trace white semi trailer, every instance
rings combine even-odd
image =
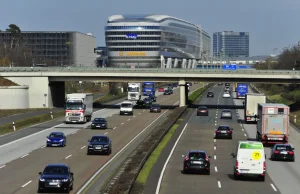
[[[140,99],[141,97],[141,84],[139,83],[128,83],[128,100],[131,101],[136,101]]]

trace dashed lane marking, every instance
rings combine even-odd
[[[29,155],[30,154],[26,154],[22,156],[19,158],[23,158]]]
[[[215,172],[218,172],[218,170],[216,166],[215,167]]]
[[[214,159],[215,161],[217,157],[215,156],[217,155],[214,155]]]
[[[65,158],[66,159],[67,159],[71,157],[73,155],[70,155]]]
[[[247,136],[245,133],[244,136]]]
[[[216,146],[214,146],[214,150],[216,150]]]
[[[116,129],[118,127],[115,127],[112,129]]]
[[[104,135],[107,135],[108,133],[109,132],[105,132]]]
[[[25,187],[33,181],[31,180],[29,181],[20,187],[24,188]]]
[[[84,146],[79,149],[83,149],[87,146]]]
[[[222,182],[218,181],[218,187],[221,188],[221,183]]]

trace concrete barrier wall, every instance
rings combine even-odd
[[[0,109],[25,109],[29,108],[29,87],[27,86],[1,86],[0,89]]]

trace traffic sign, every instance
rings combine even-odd
[[[237,65],[235,64],[223,64],[222,67],[223,70],[236,70],[237,69]]]

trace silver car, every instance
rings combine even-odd
[[[221,119],[232,119],[232,112],[231,111],[226,109],[227,110],[223,110],[221,113]]]

